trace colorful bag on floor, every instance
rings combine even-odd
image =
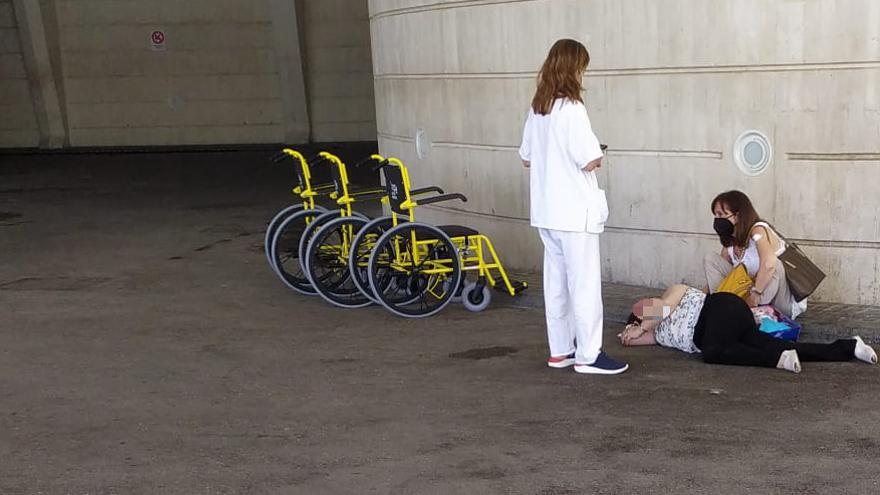
[[[749,291],[753,284],[753,282],[743,264],[737,264],[731,271],[722,281],[715,292],[727,292],[735,294],[746,301],[749,295]]]
[[[797,323],[771,305],[762,305],[751,309],[759,328],[759,330],[776,338],[792,341],[797,341],[801,329],[801,325]]]

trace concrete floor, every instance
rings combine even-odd
[[[611,337],[617,326],[607,326],[606,350],[631,362],[631,371],[619,377],[588,377],[546,368],[542,313],[497,305],[478,315],[453,306],[429,320],[403,320],[376,308],[346,312],[289,292],[274,277],[264,261],[261,232],[274,211],[286,203],[290,172],[264,162],[266,153],[0,156],[0,302],[4,317],[0,326],[0,494],[260,493],[299,494],[421,493],[626,494],[876,494],[880,429],[879,368],[856,363],[806,365],[801,376],[774,370],[710,366],[682,354],[657,348],[622,349]]]

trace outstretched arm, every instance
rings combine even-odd
[[[636,346],[655,345],[656,343],[653,329],[648,330],[640,327],[636,324],[632,324],[627,326],[623,332],[619,336],[622,345],[627,346]]]

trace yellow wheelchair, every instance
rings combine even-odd
[[[336,201],[340,208],[322,213],[306,226],[299,240],[299,250],[304,272],[315,291],[325,300],[334,305],[347,308],[363,307],[372,303],[353,283],[350,276],[348,258],[353,237],[369,220],[363,215],[353,210],[352,203],[373,200],[383,200],[386,191],[382,188],[355,192],[351,190],[346,165],[336,156],[326,152],[320,153],[331,165],[335,187]],[[376,159],[377,154],[361,161],[354,167],[359,167]]]
[[[301,204],[292,205],[280,211],[273,219],[267,228],[265,245],[270,264],[284,284],[295,291],[307,295],[315,295],[317,291],[305,272],[302,260],[302,240],[304,235],[311,235],[318,220],[328,210],[316,203],[316,197],[325,196],[334,200],[339,200],[342,189],[335,175],[333,182],[316,186],[312,184],[312,167],[323,162],[330,162],[332,171],[342,161],[330,153],[322,153],[310,161],[297,151],[287,148],[273,158],[274,162],[289,158],[297,162],[296,171],[298,186],[292,191],[301,198]],[[371,194],[384,194],[384,189],[379,188],[357,193],[361,196]],[[345,214],[352,214],[350,207]],[[345,197],[350,198],[345,191]]]
[[[436,226],[415,222],[415,207],[454,200],[467,201],[466,197],[460,193],[446,194],[437,188],[439,195],[414,200],[407,168],[400,160],[389,158],[382,165],[388,204],[393,215],[383,221],[390,224],[374,243],[366,242],[361,247],[355,238],[349,260],[352,278],[357,279],[363,258],[362,252],[370,248],[366,271],[369,287],[363,292],[397,315],[405,317],[426,317],[437,313],[450,303],[459,291],[462,302],[469,311],[482,311],[490,304],[492,287],[502,289],[513,297],[527,288],[527,284],[510,279],[488,237],[469,227],[458,225]],[[466,281],[465,272],[475,272],[476,280]]]
[[[336,306],[347,308],[362,307],[378,301],[361,287],[367,285],[366,272],[362,270],[353,272],[350,268],[350,253],[369,253],[378,236],[372,235],[377,225],[381,228],[386,227],[385,217],[372,221],[352,210],[352,203],[376,199],[388,204],[386,189],[373,189],[359,193],[351,192],[346,165],[336,157],[329,154],[323,154],[333,166],[333,180],[336,185],[337,203],[341,209],[321,214],[310,223],[301,236],[300,246],[303,269],[312,286],[323,299]],[[374,172],[390,162],[377,153],[361,161],[354,167],[359,167],[375,161]],[[430,192],[443,192],[439,187],[429,187],[410,191],[412,195],[420,195]],[[396,221],[389,221],[387,226],[396,225]],[[356,244],[361,249],[352,249]]]
[[[317,158],[310,161],[297,151],[288,148],[284,149],[270,158],[272,162],[279,163],[289,160],[293,160],[297,186],[291,190],[299,201],[280,210],[270,221],[267,226],[264,241],[265,254],[271,268],[287,286],[298,292],[306,294],[315,294],[299,268],[298,254],[285,251],[274,252],[273,243],[279,228],[286,220],[296,217],[296,224],[306,224],[319,214],[327,209],[317,204],[315,198],[320,195],[329,195],[333,190],[333,184],[312,185],[311,166],[322,159]]]

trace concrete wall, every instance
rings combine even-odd
[[[205,144],[222,143],[279,142],[284,140],[284,109],[270,3],[266,0],[204,0],[143,2],[138,0],[59,0],[57,4],[71,146]],[[154,50],[150,41],[152,30],[164,30],[167,36],[164,50]]]
[[[600,176],[611,203],[610,225],[602,239],[604,279],[659,287],[679,280],[702,286],[702,255],[719,247],[712,230],[709,202],[716,193],[735,187],[747,191],[762,214],[800,244],[829,275],[816,298],[853,303],[880,304],[880,225],[875,184],[880,180],[880,3],[869,0],[718,0],[619,1],[615,0],[438,1],[434,0],[370,0],[370,13],[380,149],[385,154],[399,156],[411,165],[415,184],[437,184],[469,195],[471,202],[424,208],[419,215],[426,220],[471,224],[492,234],[506,263],[521,269],[540,269],[541,243],[528,224],[528,181],[516,154],[536,72],[553,41],[564,36],[580,39],[591,49],[592,63],[586,79],[586,101],[597,134],[611,148]],[[771,140],[773,162],[764,174],[748,178],[733,164],[732,147],[739,133],[753,128],[762,131]],[[413,141],[418,128],[425,129],[428,156],[418,159]]]
[[[17,21],[11,0],[0,0],[0,114],[4,115],[0,123],[0,141],[3,145],[21,147],[33,147],[39,144],[40,133],[32,100]]]
[[[316,141],[375,140],[375,116],[366,0],[53,0],[0,0],[0,103],[10,116],[0,126],[0,147],[59,147],[189,145],[296,142]],[[150,36],[154,30],[165,31],[165,46],[154,47]]]
[[[366,0],[303,0],[304,48],[312,140],[317,142],[330,141],[371,141],[376,139],[376,126],[370,43],[369,19]]]

